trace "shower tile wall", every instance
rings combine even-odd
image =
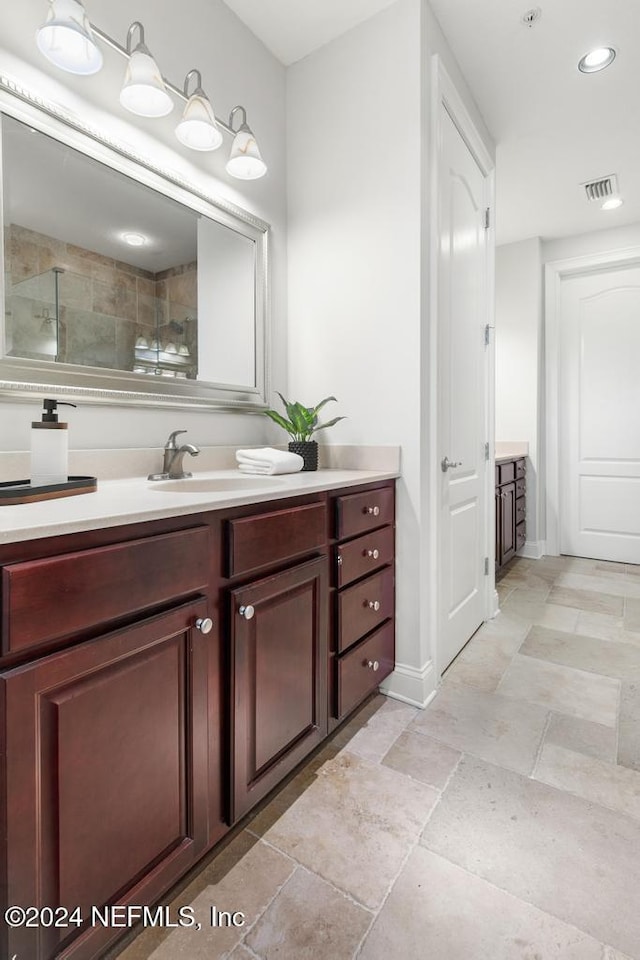
[[[63,362],[125,370],[133,370],[135,356],[134,349],[137,337],[144,336],[148,340],[175,341],[177,333],[167,325],[172,320],[184,326],[184,334],[178,336],[195,353],[196,324],[183,321],[196,317],[197,295],[197,263],[180,265],[156,274],[69,243],[12,224],[5,228],[5,248],[9,253],[7,260],[6,288],[9,294],[7,307],[10,311],[8,353],[38,359],[56,358],[54,269],[59,268],[65,271],[60,278],[60,318],[56,356]]]

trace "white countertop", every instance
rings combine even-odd
[[[321,469],[317,471],[267,477],[242,474],[236,469],[194,472],[193,482],[222,481],[227,483],[232,489],[200,492],[189,489],[189,481],[154,482],[139,478],[99,480],[97,492],[13,506],[0,506],[0,543],[10,543],[138,522],[155,520],[292,497],[339,488],[397,478],[398,470]],[[175,490],[176,484],[184,484],[179,493]]]

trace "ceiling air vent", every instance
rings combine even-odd
[[[618,194],[618,186],[617,177],[615,174],[583,184],[588,201],[601,201]]]

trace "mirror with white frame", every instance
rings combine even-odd
[[[72,393],[90,400],[150,405],[263,408],[267,397],[267,318],[268,224],[232,204],[221,203],[73,120],[21,90],[4,91],[0,80],[2,195],[4,242],[2,353],[0,360],[0,391],[4,394]]]

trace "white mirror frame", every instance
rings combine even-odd
[[[232,203],[205,194],[197,187],[80,121],[57,105],[30,92],[0,73],[0,112],[20,121],[201,214],[255,241],[255,359],[256,381],[255,386],[218,384],[194,380],[164,380],[161,385],[126,372],[2,356],[5,340],[4,242],[0,243],[0,396],[16,399],[46,395],[76,396],[86,402],[158,407],[262,410],[266,407],[269,394],[270,267],[269,260],[270,225]],[[4,222],[0,190],[0,222]],[[2,158],[0,137],[0,174]]]

